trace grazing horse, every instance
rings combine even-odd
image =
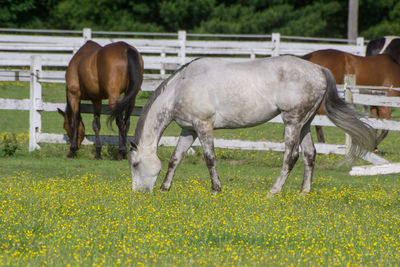
[[[382,37],[371,41],[368,43],[366,52],[366,56],[369,56],[381,54],[387,54],[393,57],[396,61],[400,63],[400,37],[398,36],[385,36],[387,37]]]
[[[344,84],[344,74],[356,74],[356,84],[359,85],[369,86],[400,87],[400,66],[390,55],[379,55],[364,57],[332,49],[314,51],[302,57],[302,58],[327,68],[332,72],[335,79],[338,84]],[[370,109],[372,114],[377,117],[383,119],[390,119],[392,111],[392,107],[378,106],[371,106]],[[375,142],[375,150],[388,133],[388,130],[382,130]],[[324,136],[321,126],[316,126],[318,141],[320,142],[324,142]],[[388,96],[399,96],[399,92],[392,90],[386,90]],[[323,109],[322,106],[319,110],[318,114],[323,114]]]
[[[94,113],[93,128],[96,137],[95,142],[96,152],[95,159],[101,159],[101,145],[99,136],[100,126],[100,116],[102,104],[102,99],[108,99],[110,110],[115,118],[119,131],[119,150],[118,159],[126,158],[126,140],[130,122],[130,116],[134,106],[136,96],[140,89],[143,79],[143,60],[140,54],[135,48],[124,42],[118,42],[109,44],[103,47],[92,41],[88,41],[82,46],[72,58],[68,66],[66,73],[66,94],[67,104],[65,112],[59,109],[59,113],[64,117],[64,127],[67,132],[70,142],[70,151],[67,157],[74,157],[81,144],[84,137],[84,125],[80,113],[80,100],[90,100],[93,104]],[[124,97],[121,101],[124,105],[124,109],[116,109],[116,105],[120,100],[120,94],[125,93]]]
[[[128,157],[132,175],[132,190],[151,192],[161,169],[161,162],[157,155],[157,148],[161,134],[173,119],[182,129],[178,142],[169,163],[167,173],[160,190],[169,190],[176,169],[188,149],[198,136],[202,147],[206,164],[210,173],[213,193],[221,191],[221,185],[216,168],[216,159],[214,149],[213,129],[224,128],[242,128],[262,124],[280,114],[285,125],[285,149],[282,170],[275,183],[269,192],[269,196],[279,193],[299,156],[299,145],[301,146],[304,164],[304,178],[301,192],[310,193],[316,152],[310,132],[310,124],[321,103],[324,103],[328,117],[339,127],[352,137],[352,144],[348,156],[349,160],[362,155],[373,146],[374,136],[373,129],[357,118],[352,107],[339,98],[333,76],[329,70],[293,56],[285,56],[239,62],[241,63],[212,58],[199,59],[183,66],[163,82],[159,86],[147,102],[139,119]]]

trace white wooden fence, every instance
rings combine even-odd
[[[30,140],[29,147],[30,151],[39,148],[41,143],[68,143],[68,137],[64,135],[45,133],[41,133],[41,112],[55,112],[58,108],[65,109],[65,103],[47,103],[42,101],[41,83],[46,82],[65,83],[64,76],[65,71],[50,71],[42,69],[49,66],[66,67],[72,55],[86,40],[91,38],[91,30],[85,29],[83,37],[64,37],[5,35],[0,35],[0,52],[0,66],[29,66],[30,70],[0,70],[0,81],[30,81],[30,99],[17,100],[13,99],[0,99],[0,109],[23,110],[30,110]],[[242,54],[254,58],[258,56],[286,54],[303,54],[316,50],[326,48],[334,48],[362,55],[365,50],[362,39],[358,37],[356,45],[341,44],[299,43],[280,42],[279,34],[273,34],[270,41],[188,41],[186,32],[179,32],[177,40],[138,39],[96,38],[92,39],[104,45],[109,42],[122,40],[132,44],[144,55],[145,70],[159,70],[160,74],[145,74],[143,90],[153,91],[165,76],[165,70],[175,69],[180,65],[192,59],[191,55],[216,55],[224,57],[229,57],[233,60],[243,60]],[[284,151],[284,144],[278,142],[233,140],[215,139],[215,147],[236,149]],[[353,92],[353,102],[357,104],[400,106],[400,98],[365,95],[359,94],[357,88],[347,89]],[[323,153],[346,154],[346,144],[326,144],[316,143],[317,153]],[[377,129],[384,129],[400,131],[400,123],[395,121],[368,119],[368,123]],[[364,159],[375,164],[387,163],[386,160],[370,152]],[[312,124],[324,126],[335,126],[324,116],[316,116]],[[163,137],[160,141],[160,145],[175,146],[178,137]],[[100,136],[103,144],[117,144],[117,136]],[[82,143],[85,145],[94,143],[94,136],[88,135]],[[91,106],[82,104],[82,112],[90,112]],[[279,115],[270,122],[277,123],[283,123]],[[133,115],[140,115],[141,107],[134,109]],[[107,113],[107,109],[103,107],[103,113]],[[193,146],[200,145],[196,141]],[[219,37],[213,34],[213,38]],[[70,54],[64,54],[66,50]]]
[[[89,39],[97,42],[102,45],[118,41],[124,41],[136,47],[144,57],[146,70],[158,70],[162,76],[166,70],[175,70],[178,66],[190,61],[195,57],[204,56],[235,57],[235,60],[243,60],[260,56],[276,56],[284,54],[303,55],[316,50],[332,48],[360,55],[365,55],[364,39],[360,36],[354,44],[348,44],[347,40],[337,39],[296,37],[282,36],[277,32],[270,35],[223,35],[189,34],[182,30],[177,33],[151,33],[92,32],[90,28],[82,31],[40,31],[40,33],[69,35],[67,36],[33,35],[29,30],[14,30],[0,29],[0,66],[26,66],[33,54],[42,54],[42,65],[66,67],[71,58],[73,53]],[[121,38],[129,35],[136,38]],[[80,37],[75,34],[82,34]],[[27,35],[27,31],[32,34]],[[293,40],[289,42],[285,40]]]

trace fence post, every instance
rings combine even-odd
[[[31,56],[30,76],[30,110],[29,115],[30,113],[29,128],[29,150],[30,152],[36,149],[41,149],[37,141],[37,136],[41,131],[41,115],[40,111],[43,110],[42,92],[42,88],[39,80],[42,67],[41,58],[39,55]]]
[[[350,89],[356,85],[356,76],[353,74],[348,74],[344,76],[344,91],[345,101],[349,103],[353,103],[353,97]],[[346,136],[345,144],[346,150],[346,154],[348,153],[351,145],[351,139],[349,135],[347,133]]]
[[[358,49],[358,53],[357,54],[361,56],[365,56],[365,51],[366,53],[364,45],[364,38],[362,37],[358,37],[356,40],[356,45]]]
[[[272,33],[272,41],[273,49],[271,57],[272,56],[279,56],[280,52],[279,50],[280,48],[280,33]]]
[[[254,49],[251,49],[250,58],[251,59],[255,59],[256,57]]]
[[[185,64],[186,62],[186,58],[185,60],[186,54],[186,31],[178,31],[178,37],[180,48],[180,50],[178,56],[180,57],[181,65]]]
[[[161,64],[160,73],[161,75],[165,75],[166,71],[165,73],[165,63],[166,53],[163,49],[161,52]]]
[[[84,43],[92,38],[91,36],[92,32],[91,33],[91,28],[84,28],[83,31],[83,43]]]

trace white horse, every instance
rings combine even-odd
[[[320,104],[324,101],[325,111],[330,120],[352,137],[352,146],[348,155],[351,160],[364,154],[373,147],[375,138],[371,127],[358,119],[353,108],[338,97],[335,81],[330,71],[307,61],[290,56],[259,59],[238,63],[219,59],[205,58],[193,61],[183,66],[160,85],[148,101],[138,122],[128,159],[132,175],[132,190],[151,192],[161,169],[161,162],[157,155],[157,149],[160,137],[170,122],[174,120],[182,129],[176,148],[170,160],[167,173],[161,187],[162,190],[169,190],[175,170],[185,154],[197,137],[201,143],[206,163],[210,173],[213,193],[221,191],[221,185],[217,172],[213,141],[213,129],[222,128],[239,128],[259,125],[281,114],[285,127],[285,150],[281,172],[268,195],[273,195],[279,193],[299,156],[299,144],[302,149],[303,160],[305,165],[304,176],[301,192],[310,193],[316,153],[310,131],[310,124]]]

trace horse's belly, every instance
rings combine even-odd
[[[266,122],[270,120],[280,113],[278,109],[274,108],[268,108],[266,105],[262,108],[258,108],[252,107],[254,108],[245,109],[237,108],[239,109],[232,108],[231,110],[221,111],[217,111],[215,115],[214,124],[214,128],[242,128],[249,127],[261,124]]]

